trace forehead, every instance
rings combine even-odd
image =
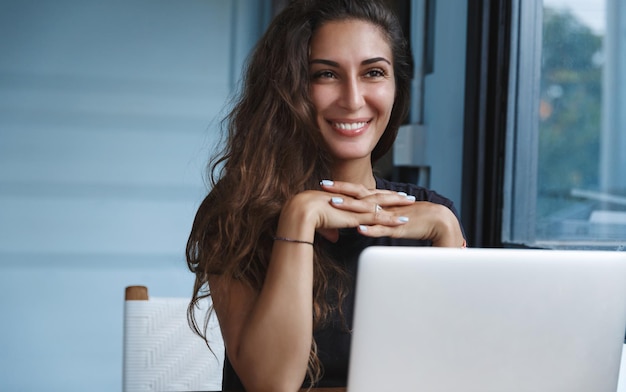
[[[355,19],[344,20],[327,22],[318,28],[314,33],[311,40],[310,55],[311,58],[329,58],[337,60],[346,59],[353,59],[360,60],[377,57],[384,57],[392,62],[392,54],[390,46],[386,36],[380,27],[369,22]]]

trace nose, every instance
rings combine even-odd
[[[360,109],[365,103],[363,86],[361,86],[359,81],[357,77],[352,77],[345,80],[341,87],[342,89],[340,99],[340,105],[345,108],[349,110],[354,111]]]

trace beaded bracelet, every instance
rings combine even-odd
[[[274,240],[297,243],[308,244],[312,246],[314,245],[314,243],[309,241],[295,239],[284,237],[280,237],[272,236],[273,240]]]

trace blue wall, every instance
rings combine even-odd
[[[228,0],[103,2],[91,0],[61,0],[50,2],[19,0],[0,0],[0,309],[0,391],[112,391],[121,389],[122,359],[123,297],[126,285],[147,284],[152,296],[191,296],[192,278],[184,263],[184,248],[195,211],[207,189],[203,178],[208,156],[217,144],[217,123],[223,113],[224,104],[236,84],[243,59],[259,33],[264,15],[261,1]]]

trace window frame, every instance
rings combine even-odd
[[[536,214],[539,116],[538,115],[540,91],[542,35],[542,0],[512,0],[511,35],[511,66],[509,72],[507,110],[510,114],[506,128],[505,174],[503,186],[504,190],[502,234],[502,242],[512,244],[524,244],[532,247],[536,242]],[[538,104],[527,104],[533,102]]]
[[[513,0],[468,0],[468,13],[464,137],[463,158],[462,203],[462,219],[470,247],[496,247],[511,246],[503,243],[501,234],[503,221],[504,183],[507,114],[508,106],[509,66],[511,58],[510,38],[512,33]]]

